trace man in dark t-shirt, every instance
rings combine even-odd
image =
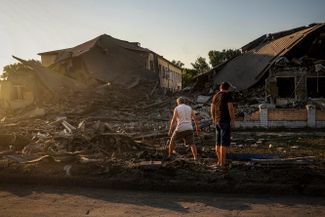
[[[218,158],[218,165],[225,166],[226,162],[226,157],[227,149],[230,145],[230,135],[231,131],[230,130],[234,125],[234,116],[233,100],[229,92],[230,85],[226,82],[222,82],[220,86],[220,91],[213,96],[211,104],[211,110],[212,120],[216,127],[216,154]]]

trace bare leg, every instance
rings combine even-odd
[[[198,159],[197,158],[197,148],[195,144],[194,144],[190,146],[191,148],[191,149],[193,156],[194,160]]]
[[[173,152],[175,149],[175,143],[172,141],[171,140],[169,144],[168,157],[171,157],[173,153]]]
[[[226,160],[227,148],[225,147],[221,147],[221,166],[225,166],[226,164]]]
[[[215,149],[217,157],[217,163],[220,164],[221,164],[221,148],[220,144],[217,144],[215,147]]]

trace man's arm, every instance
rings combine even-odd
[[[176,123],[177,116],[177,112],[176,109],[174,109],[173,116],[171,121],[169,130],[168,135],[171,136],[173,132],[175,127],[174,126]]]
[[[197,118],[194,112],[195,111],[192,111],[192,115],[191,115],[193,120],[195,124],[196,130],[197,135],[199,135],[200,130],[199,125],[198,119]]]
[[[215,108],[216,110],[214,100],[215,97],[213,97],[211,104],[210,110],[211,114],[212,122],[216,124],[215,121]]]
[[[231,121],[230,123],[232,128],[236,125],[234,124],[235,118],[235,116],[234,107],[232,102],[228,102],[230,103],[227,103],[229,113]]]

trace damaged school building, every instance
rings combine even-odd
[[[1,104],[4,109],[15,110],[29,105],[42,100],[42,98],[47,98],[49,93],[57,96],[61,94],[73,91],[80,89],[96,87],[105,84],[118,85],[126,89],[129,89],[138,85],[142,82],[151,83],[165,91],[175,92],[182,89],[182,70],[162,56],[148,49],[141,47],[139,42],[130,42],[117,39],[105,34],[103,34],[89,41],[71,48],[40,53],[42,65],[32,62],[25,61],[21,59],[14,57],[30,69],[24,72],[12,74],[2,81],[0,94]]]
[[[133,190],[194,191],[240,193],[297,193],[305,195],[324,195],[325,154],[324,145],[325,132],[314,130],[309,132],[304,129],[297,133],[266,130],[235,130],[232,135],[232,143],[229,153],[230,166],[224,169],[216,165],[214,127],[211,123],[209,97],[198,97],[197,101],[193,100],[198,92],[176,92],[172,94],[165,94],[164,89],[175,91],[181,88],[180,70],[162,57],[134,43],[126,42],[104,35],[73,48],[56,51],[41,53],[42,63],[16,58],[25,69],[14,74],[8,73],[7,79],[1,82],[0,98],[7,108],[12,108],[13,112],[0,112],[0,182],[22,184],[71,185],[106,187],[117,189],[129,188]],[[177,144],[176,159],[167,160],[168,134],[172,111],[176,104],[176,97],[186,95],[199,120],[201,131],[194,139],[199,155],[199,161],[193,161],[189,147],[182,144]],[[257,106],[245,114],[243,122],[238,115],[236,127],[255,126],[270,126],[272,118],[280,114],[278,110],[272,110],[265,106],[256,111]],[[321,109],[309,109],[307,113],[305,108],[290,108],[292,112],[282,111],[286,116],[301,115],[305,120],[295,122],[302,126],[308,118],[310,124],[320,125],[319,117]],[[233,93],[243,96],[243,101],[236,105],[239,112],[241,105],[263,103],[259,99],[251,102],[244,90],[256,82],[242,82],[232,83],[243,90]],[[205,94],[205,89],[199,89],[198,96]],[[255,93],[257,89],[251,86],[250,92]],[[318,117],[312,120],[312,114]],[[321,75],[322,71],[314,72]]]
[[[205,117],[202,121],[209,123],[209,101],[213,92],[222,81],[228,81],[235,89],[234,93],[236,105],[236,126],[245,128],[256,127],[287,127],[292,128],[307,127],[318,128],[325,127],[325,44],[325,23],[320,23],[275,33],[263,35],[242,47],[242,54],[219,65],[203,75],[198,76],[190,97],[201,95],[205,101],[192,106]],[[41,64],[27,61],[14,57],[30,69],[24,73],[11,74],[6,80],[1,81],[0,98],[1,107],[6,110],[15,110],[31,105],[40,105],[44,99],[49,100],[83,90],[88,90],[109,85],[129,90],[134,87],[141,86],[145,87],[148,99],[158,87],[166,93],[167,91],[176,92],[182,89],[182,70],[160,55],[146,48],[141,47],[139,43],[120,40],[105,34],[74,47],[65,49],[38,53],[41,57]],[[205,91],[205,87],[209,87],[209,91]]]
[[[242,54],[215,67],[208,72],[198,77],[193,89],[195,91],[201,89],[205,86],[209,86],[215,90],[218,85],[223,81],[228,81],[239,92],[244,92],[253,97],[258,98],[259,110],[254,113],[246,113],[238,123],[237,126],[248,127],[316,127],[325,127],[325,23],[319,23],[270,34],[266,34],[258,38],[242,47]],[[262,96],[256,94],[262,86]],[[249,101],[245,96],[242,103]]]

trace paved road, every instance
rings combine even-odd
[[[255,217],[266,216],[270,217],[293,216],[299,216],[303,217],[314,216],[325,216],[325,198],[298,197],[273,197],[259,196],[204,194],[174,193],[140,192],[142,191],[119,191],[102,189],[84,188],[51,187],[47,186],[38,187],[34,186],[17,186],[13,185],[7,186],[0,186],[0,217],[60,217],[99,216],[103,217],[110,216],[195,216],[225,216],[229,217],[240,216]]]

